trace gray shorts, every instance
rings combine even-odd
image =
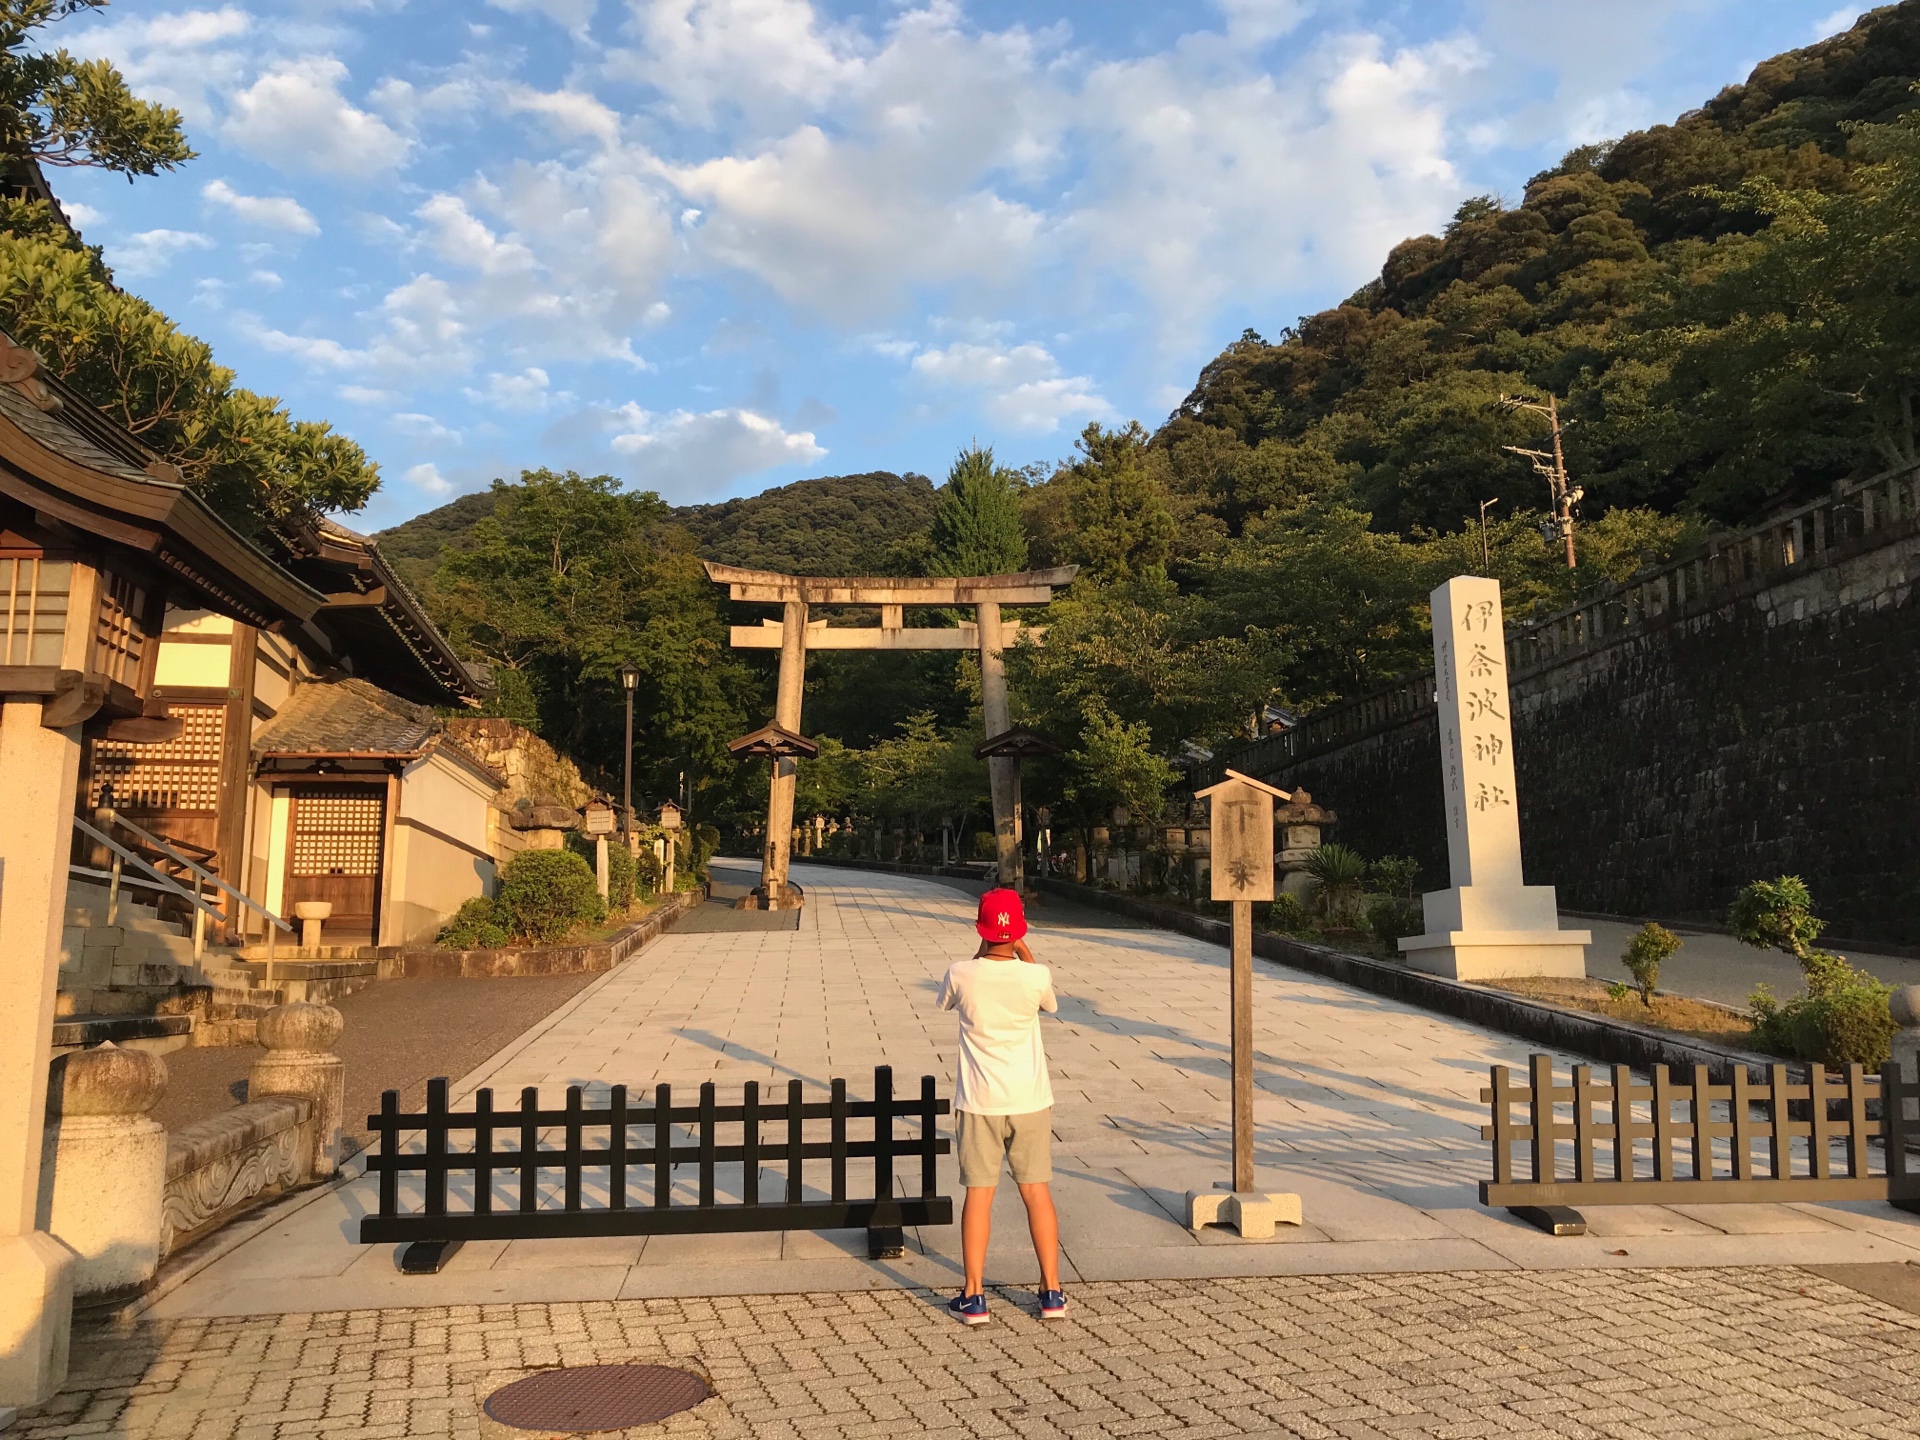
[[[961,1110],[955,1114],[955,1142],[961,1185],[966,1188],[994,1188],[999,1180],[1003,1159],[1010,1164],[1017,1185],[1051,1182],[1051,1107],[1021,1115],[985,1115]]]

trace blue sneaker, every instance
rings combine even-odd
[[[1039,1317],[1044,1320],[1064,1319],[1068,1311],[1068,1303],[1063,1291],[1059,1289],[1043,1289],[1039,1295]]]
[[[987,1323],[990,1319],[984,1293],[968,1296],[958,1296],[949,1303],[948,1310],[954,1318],[964,1324],[971,1326]]]

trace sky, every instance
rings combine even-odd
[[[496,0],[123,0],[54,32],[76,54],[112,58],[142,95],[178,107],[200,158],[156,180],[60,171],[55,188],[124,284],[209,343],[243,383],[357,439],[382,468],[382,490],[353,524],[379,529],[530,466],[605,472],[680,504],[717,500],[816,475],[888,470],[942,476],[957,450],[977,440],[1012,465],[1063,458],[1088,422],[1160,424],[1220,348],[1249,327],[1269,336],[1356,290],[1403,237],[1438,229],[1470,194],[1519,199],[1527,179],[1574,146],[1675,117],[1770,56],[1848,27],[1863,8],[1817,0]]]

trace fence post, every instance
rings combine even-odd
[[[759,1206],[760,1136],[759,1082],[747,1081],[743,1088],[743,1122],[742,1196],[745,1206]]]
[[[566,1090],[563,1141],[564,1206],[568,1212],[581,1210],[582,1196],[582,1087],[570,1085]]]
[[[520,1162],[519,1210],[530,1215],[537,1209],[539,1128],[538,1119],[538,1087],[524,1087],[521,1093]]]
[[[804,1129],[803,1088],[800,1079],[789,1080],[786,1112],[788,1173],[787,1178],[787,1204],[798,1204],[802,1202],[803,1194]]]
[[[609,1208],[615,1210],[623,1210],[627,1207],[626,1184],[627,1150],[627,1091],[624,1083],[612,1086],[609,1098]]]
[[[875,1066],[873,1083],[874,1133],[874,1191],[875,1207],[868,1226],[868,1250],[870,1259],[895,1258],[904,1253],[904,1228],[900,1221],[900,1208],[895,1197],[893,1134],[893,1074],[891,1066]]]
[[[654,1206],[657,1210],[669,1208],[672,1185],[671,1137],[671,1086],[665,1083],[656,1086],[654,1117],[654,1159],[655,1165]]]
[[[491,1181],[492,1177],[493,1095],[490,1088],[482,1088],[475,1094],[475,1139],[474,1210],[476,1214],[489,1214],[492,1209]]]

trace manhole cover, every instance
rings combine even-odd
[[[607,1431],[661,1421],[701,1403],[711,1393],[702,1377],[680,1369],[655,1365],[603,1365],[544,1371],[504,1386],[490,1395],[483,1406],[488,1417],[513,1428],[577,1433]]]

